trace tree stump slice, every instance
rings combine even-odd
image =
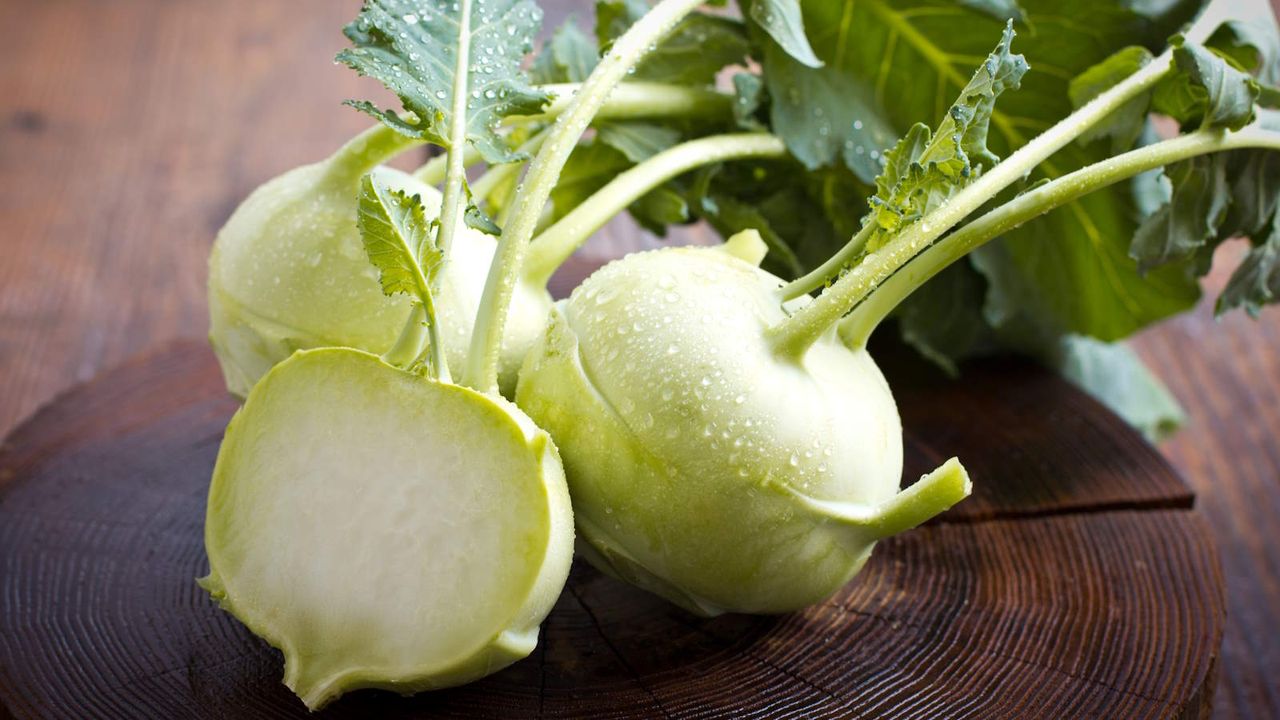
[[[378,691],[353,692],[326,708],[317,718],[1037,718],[1195,718],[1207,715],[1224,620],[1223,580],[1206,526],[1192,510],[1193,496],[1152,448],[1100,405],[1044,371],[1011,359],[973,364],[961,384],[933,376],[905,355],[889,352],[881,362],[896,390],[907,433],[907,475],[914,478],[952,455],[961,456],[975,479],[975,495],[931,525],[880,544],[862,574],[826,603],[787,616],[700,619],[577,563],[531,657],[473,685],[406,698]],[[225,424],[236,406],[225,394],[215,361],[202,342],[184,342],[143,357],[64,394],[20,427],[0,449],[0,718],[304,718],[307,710],[282,684],[280,655],[219,609],[193,581],[208,570],[201,537],[208,480]]]

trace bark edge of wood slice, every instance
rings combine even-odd
[[[888,352],[881,365],[893,382],[905,423],[908,479],[954,454],[962,457],[975,479],[975,495],[939,521],[881,544],[861,575],[828,602],[789,616],[698,618],[577,564],[532,656],[496,675],[465,687],[404,698],[376,690],[352,693],[312,717],[489,718],[1207,717],[1224,621],[1223,580],[1207,527],[1192,509],[1193,496],[1157,452],[1099,404],[1045,372],[1013,359],[976,363],[958,384],[931,375],[903,353]],[[204,343],[186,340],[147,354],[61,395],[19,427],[0,448],[0,718],[134,717],[245,718],[309,717],[303,706],[282,684],[280,655],[220,610],[193,582],[207,570],[202,539],[205,492],[223,429],[235,406]]]

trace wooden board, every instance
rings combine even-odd
[[[908,429],[908,473],[923,472],[951,454],[961,455],[975,476],[976,494],[941,521],[881,544],[863,573],[834,598],[805,612],[779,617],[726,616],[705,621],[577,564],[532,657],[474,685],[408,698],[372,691],[352,693],[315,717],[639,718],[1058,717],[1193,718],[1207,715],[1224,620],[1221,571],[1205,525],[1191,509],[1192,496],[1159,456],[1103,408],[1046,373],[1014,361],[995,361],[968,367],[963,385],[932,377],[906,355],[883,353]],[[207,568],[201,540],[206,486],[225,422],[234,409],[204,343],[188,341],[148,355],[63,395],[19,428],[0,449],[0,713],[19,718],[306,718],[306,710],[280,683],[281,656],[220,610],[193,583]]]

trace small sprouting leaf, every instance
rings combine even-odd
[[[983,168],[995,164],[999,159],[987,148],[987,132],[996,98],[1006,89],[1017,88],[1028,67],[1023,57],[1009,52],[1014,32],[1010,21],[997,47],[975,73],[934,133],[922,124],[915,125],[885,156],[885,168],[876,180],[877,192],[870,200],[872,209],[867,220],[876,224],[876,231],[868,243],[868,250],[875,250],[904,225],[915,222],[940,205],[981,174]]]
[[[803,65],[813,68],[822,67],[823,63],[814,52],[806,36],[799,0],[750,0],[749,16],[789,55]]]
[[[599,141],[619,151],[632,163],[639,163],[675,145],[680,139],[680,132],[674,128],[641,122],[620,122],[606,123],[602,122],[597,124],[597,137]]]
[[[1219,127],[1237,130],[1252,121],[1255,115],[1255,104],[1261,92],[1257,81],[1246,73],[1236,68],[1223,57],[1200,45],[1188,42],[1179,35],[1172,40],[1176,73],[1158,85],[1153,96],[1153,108],[1176,119],[1184,125],[1197,123],[1204,127]]]
[[[383,110],[364,100],[347,103],[375,117],[404,134],[448,147],[459,43],[461,5],[451,0],[365,0],[358,17],[343,30],[354,46],[339,53],[336,59],[361,74],[377,79],[398,96],[404,108],[416,117],[409,119],[392,110]],[[495,131],[498,121],[508,115],[537,114],[548,99],[546,94],[528,85],[520,67],[540,24],[541,12],[531,0],[486,0],[472,9],[469,48],[465,139],[477,149],[488,162],[509,162],[519,158]]]
[[[1139,46],[1130,46],[1119,51],[1100,63],[1090,67],[1072,80],[1069,86],[1069,96],[1074,107],[1080,108],[1095,97],[1136,72],[1152,60],[1153,56],[1146,48]],[[1150,93],[1143,93],[1129,101],[1115,111],[1105,120],[1082,134],[1076,141],[1083,145],[1104,137],[1111,138],[1112,151],[1117,153],[1130,149],[1144,130],[1150,98]]]
[[[552,36],[534,62],[530,70],[531,81],[539,84],[560,83],[575,83],[584,81],[599,62],[599,54],[594,40],[583,32],[571,16]]]
[[[1130,249],[1130,256],[1137,261],[1140,271],[1144,272],[1169,262],[1189,256],[1215,236],[1230,201],[1223,157],[1218,156],[1199,156],[1171,165],[1166,171],[1172,187],[1172,194],[1168,202],[1143,222],[1136,231]]]
[[[358,204],[357,223],[366,253],[377,270],[383,292],[388,295],[403,293],[413,296],[426,307],[430,307],[431,284],[444,259],[443,254],[436,246],[419,197],[385,186],[371,173],[362,178]]]
[[[473,204],[468,204],[464,214],[464,221],[468,227],[493,236],[499,236],[501,233],[501,228],[482,210],[477,206]]]

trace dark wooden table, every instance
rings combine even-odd
[[[368,122],[356,113],[336,107],[340,99],[372,93],[371,85],[328,63],[343,41],[335,29],[352,15],[355,2],[280,2],[169,0],[46,0],[40,3],[0,2],[0,27],[8,28],[6,60],[0,64],[0,436],[60,391],[148,347],[178,336],[202,336],[206,329],[204,295],[205,259],[213,234],[247,191],[279,171],[319,158]],[[1162,449],[1197,491],[1199,505],[1215,530],[1227,580],[1229,614],[1215,707],[1219,717],[1280,717],[1280,532],[1280,310],[1268,310],[1258,322],[1238,314],[1216,323],[1204,308],[1143,334],[1136,345],[1184,404],[1192,421]],[[556,23],[572,2],[543,3]],[[1218,271],[1207,281],[1213,294],[1226,278]],[[1226,248],[1223,256],[1238,256],[1240,248]]]

